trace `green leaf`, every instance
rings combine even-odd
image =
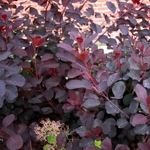
[[[55,145],[56,144],[56,140],[54,136],[51,135],[47,137],[47,141],[51,144]]]
[[[47,144],[43,146],[43,150],[48,150],[52,147],[51,146]]]
[[[94,146],[99,147],[97,148],[102,148],[102,141],[98,140],[100,141],[95,140],[94,142]]]

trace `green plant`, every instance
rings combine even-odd
[[[99,147],[97,148],[102,148],[102,141],[100,140],[94,140],[94,146]]]

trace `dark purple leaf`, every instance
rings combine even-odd
[[[5,86],[5,82],[1,80],[0,81],[0,97],[3,97],[5,94],[6,90]]]
[[[123,128],[128,125],[128,121],[124,118],[121,118],[117,120],[117,124],[118,128]]]
[[[134,132],[137,134],[142,135],[146,135],[148,133],[149,135],[149,129],[147,125],[145,124],[141,124],[143,125],[136,125],[134,129]]]
[[[42,57],[41,61],[46,61],[53,58],[53,55],[49,53],[45,53]]]
[[[149,114],[149,111],[147,105],[146,106],[143,102],[139,104],[141,105],[140,106],[145,113],[148,114]]]
[[[65,6],[67,6],[69,4],[70,0],[60,0],[62,1],[62,5]]]
[[[49,107],[43,107],[41,110],[44,115],[47,115],[53,112],[51,108]]]
[[[39,98],[35,97],[28,100],[28,102],[32,104],[35,104],[42,103],[42,102]]]
[[[108,61],[106,65],[106,66],[111,72],[115,72],[115,71],[117,68],[116,61]]]
[[[130,70],[130,72],[126,74],[134,80],[136,80],[140,82],[141,80],[140,76],[141,74],[139,70]]]
[[[98,33],[101,33],[102,31],[102,27],[100,25],[93,23],[90,25],[90,28],[94,31]]]
[[[8,51],[4,52],[0,52],[0,61],[5,60],[9,57],[12,53]]]
[[[112,91],[115,96],[115,98],[119,98],[118,99],[122,98],[126,88],[124,82],[120,81],[118,82],[117,82],[113,85],[112,90]]]
[[[119,25],[119,28],[121,32],[123,35],[127,35],[128,33],[128,29],[129,31],[128,26],[123,25]]]
[[[65,90],[61,90],[57,92],[55,96],[56,100],[57,99],[64,96],[66,93],[66,91]]]
[[[126,5],[125,4],[127,3],[124,2],[120,2],[119,0],[119,5],[118,6],[121,11],[123,11],[124,10]]]
[[[6,142],[7,147],[11,150],[19,150],[23,145],[23,140],[21,136],[16,134],[14,135],[13,135],[9,138],[8,139]]]
[[[71,80],[66,83],[66,87],[69,89],[74,89],[83,88],[88,89],[92,89],[92,85],[90,81],[83,79],[82,80],[74,79],[75,80]]]
[[[123,97],[123,102],[125,106],[128,106],[131,102],[131,101],[133,98],[134,97],[130,94],[128,94]]]
[[[0,66],[1,68],[5,68],[3,69],[10,71],[8,72],[13,72],[15,75],[15,73],[19,73],[19,72],[21,68],[22,67],[19,67],[14,63],[11,62],[7,60],[8,61],[1,61]]]
[[[63,133],[58,134],[56,138],[56,143],[58,148],[61,149],[63,147],[65,147],[67,141],[66,134],[62,132]]]
[[[48,60],[50,61],[45,62],[43,66],[43,68],[57,68],[59,65],[57,61],[53,60]]]
[[[95,12],[95,18],[101,18],[101,14],[99,12]]]
[[[5,78],[5,82],[9,83],[7,84],[15,85],[21,87],[25,84],[25,79],[22,75],[18,74],[16,74],[9,76],[6,80]]]
[[[90,7],[86,9],[88,11],[86,13],[90,14],[86,17],[88,17],[95,15],[94,14],[94,12],[93,7]]]
[[[56,60],[51,59],[53,60],[49,60],[45,62],[42,62],[40,65],[39,63],[38,69],[38,73],[41,75],[46,69],[46,71],[50,69],[51,68],[56,68],[60,65],[59,64]]]
[[[135,101],[132,101],[130,104],[129,109],[129,111],[131,114],[135,114],[136,113],[138,109],[139,103]]]
[[[51,89],[47,90],[45,90],[44,93],[45,98],[49,100],[53,98],[54,94],[54,91]]]
[[[29,83],[33,85],[32,86],[36,87],[36,86],[42,82],[43,78],[44,77],[42,77],[38,79],[33,77],[29,77],[28,80]]]
[[[98,88],[98,92],[100,92],[100,93],[106,90],[108,86],[107,85],[107,81],[101,81],[100,83],[99,81]]]
[[[141,150],[149,150],[150,146],[150,140],[149,138],[147,142],[142,142],[138,143],[138,149]]]
[[[111,126],[110,122],[107,122],[107,119],[101,126],[104,134],[108,134],[111,130]]]
[[[115,39],[111,38],[108,39],[108,44],[113,46],[117,45],[117,43]]]
[[[138,114],[134,115],[134,117],[132,119],[132,125],[135,126],[141,124],[146,124],[147,120],[148,121],[146,116],[142,114]]]
[[[30,14],[37,16],[38,16],[38,12],[37,9],[33,8],[35,7],[30,7]]]
[[[115,149],[116,150],[130,150],[128,146],[120,144],[118,144]]]
[[[11,123],[12,125],[12,123],[15,119],[15,115],[13,114],[9,114],[11,115],[6,116],[3,120],[2,122],[5,127],[9,126]]]
[[[70,52],[74,50],[73,49],[69,44],[64,43],[60,43],[58,44],[57,45],[57,46],[62,48],[65,49],[65,50]]]
[[[116,108],[117,107],[120,108],[118,107],[118,103],[117,100],[111,100],[112,103],[113,103],[112,105],[109,101],[106,101],[106,103],[105,103],[105,107],[108,114],[116,114],[120,112],[119,109]],[[116,105],[116,107],[114,105]],[[113,105],[114,104],[114,105]]]
[[[97,114],[97,118],[101,120],[104,118],[104,113],[105,112],[101,111]]]
[[[107,83],[109,87],[110,86],[118,80],[119,80],[119,73],[115,73],[111,75],[108,77]]]
[[[68,104],[64,104],[63,107],[63,109],[67,111],[71,111],[75,109],[75,106]]]
[[[137,62],[135,61],[131,58],[129,58],[128,61],[130,65],[130,68],[136,70],[140,70],[141,69],[141,65]]]
[[[56,54],[57,56],[57,57],[62,59],[63,61],[76,62],[76,57],[72,54],[68,52],[64,51],[60,51]]]
[[[111,13],[115,13],[116,12],[116,8],[114,4],[112,2],[108,1],[107,0],[106,4],[108,8],[113,12]]]
[[[73,68],[69,70],[68,75],[67,73],[68,78],[74,78],[83,74],[84,74],[84,73],[77,69]]]
[[[17,133],[20,135],[24,133],[27,128],[27,125],[23,124],[25,123],[20,123],[17,127]]]
[[[117,131],[115,126],[113,126],[112,125],[111,130],[108,134],[109,137],[112,138],[116,136],[117,135]]]
[[[90,138],[83,138],[82,140],[81,138],[80,145],[78,146],[82,147],[86,148],[86,147],[94,145],[93,144],[93,140]]]
[[[29,46],[25,49],[27,53],[27,55],[31,60],[33,58],[34,54],[34,50],[32,45]]]
[[[146,88],[150,89],[150,78],[143,80],[143,86]]]
[[[6,101],[10,101],[9,102],[15,99],[18,95],[17,88],[13,85],[7,85],[6,88],[6,94],[5,95]]]
[[[140,59],[138,55],[133,53],[131,54],[131,58],[128,59],[129,62],[131,67],[132,66],[132,68],[134,69],[134,66],[132,66],[132,61],[134,63],[135,61],[140,63]],[[139,66],[139,65],[138,66]],[[136,67],[137,68],[137,67]],[[139,68],[139,67],[138,68]]]
[[[106,134],[110,133],[111,131],[112,126],[115,126],[116,125],[116,121],[114,119],[110,118],[111,119],[107,119],[101,126],[103,130],[103,133]]]
[[[107,137],[103,140],[102,145],[102,149],[105,150],[112,150],[112,145],[111,140]]]
[[[96,107],[100,105],[100,101],[96,99],[88,99],[81,105],[84,107],[88,109],[91,108]]]
[[[103,14],[105,20],[107,24],[110,24],[110,19],[107,14]]]
[[[147,104],[147,92],[145,88],[139,84],[136,85],[134,90],[135,90],[137,97],[138,95],[139,100],[140,100],[146,104]]]
[[[16,19],[13,24],[13,27],[11,28],[15,29],[20,26],[21,26],[24,21],[24,19]],[[20,7],[21,7],[21,6],[20,5]]]
[[[27,56],[27,52],[23,49],[18,49],[14,48],[13,50],[12,48],[12,53],[18,56]]]
[[[98,33],[96,33],[94,34],[88,38],[85,38],[85,41],[83,43],[84,47],[86,48],[90,42],[91,42],[97,37]]]
[[[86,133],[88,130],[83,126],[80,127],[75,129],[76,132],[78,132],[76,133],[80,135],[80,137],[85,137]]]
[[[20,12],[20,10],[23,10],[25,8],[22,6],[20,6],[16,8],[15,13],[16,14]]]
[[[49,89],[58,85],[59,85],[59,83],[55,78],[51,77],[52,78],[47,79],[45,84],[47,89],[49,90]]]

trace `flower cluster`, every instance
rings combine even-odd
[[[47,137],[50,136],[54,137],[56,140],[57,135],[61,133],[62,132],[63,132],[67,133],[68,129],[65,129],[65,125],[60,123],[59,121],[51,121],[48,119],[44,120],[42,120],[39,125],[37,124],[34,128],[34,129],[36,136],[37,140],[42,141],[47,141]]]

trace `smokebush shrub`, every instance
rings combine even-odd
[[[0,1],[0,95],[0,149],[7,150],[27,150],[50,149],[50,143],[55,150],[101,150],[148,150],[150,147],[150,128],[149,124],[150,102],[150,68],[149,17],[149,6],[142,1],[137,0],[129,1],[117,1],[116,5],[109,1],[105,4],[111,12],[111,15],[94,12],[92,3],[96,3],[96,0],[86,0],[81,2],[80,0],[43,0],[35,1],[43,8],[41,11],[31,6],[24,8],[21,2],[19,7],[11,0],[4,1]],[[56,127],[52,132],[46,133],[48,136],[44,141],[37,138],[36,130],[38,126],[38,131],[47,128],[49,124],[44,124],[46,119],[53,122],[59,122],[64,125],[64,129]],[[93,22],[90,18],[92,16],[105,18],[105,24],[100,25]],[[103,49],[97,47],[98,43],[107,45],[107,49],[113,49],[111,53],[105,54]],[[80,2],[79,6],[75,6],[76,2]],[[50,134],[54,133],[55,137]],[[40,122],[44,122],[41,126]]]

